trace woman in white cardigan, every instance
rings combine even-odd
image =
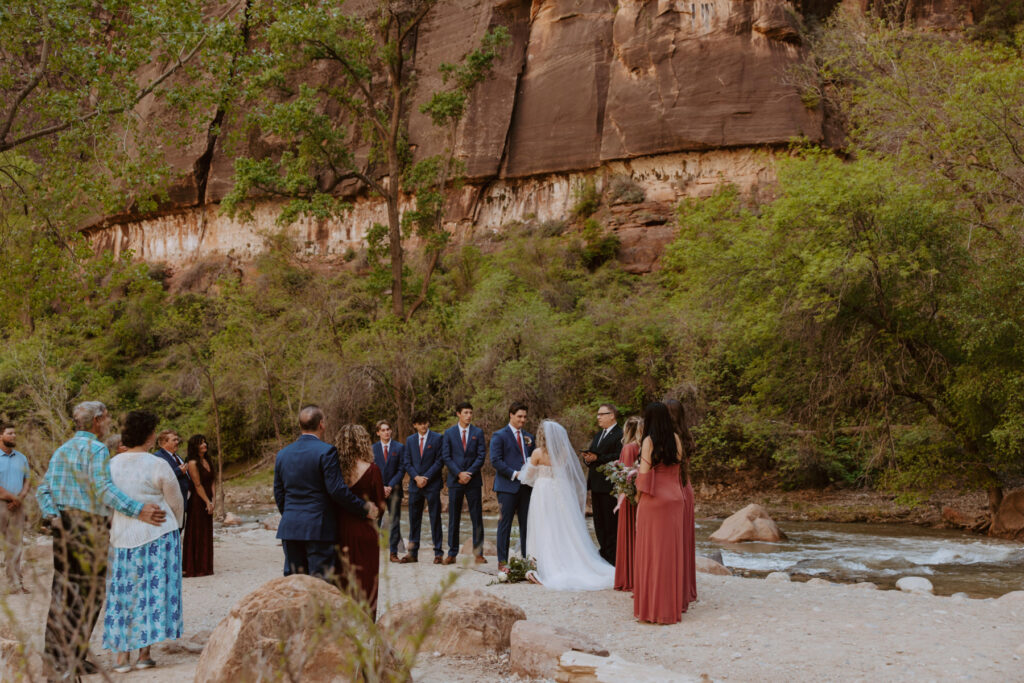
[[[155,666],[149,650],[153,643],[179,638],[182,633],[182,612],[181,595],[182,583],[180,525],[184,510],[184,503],[175,474],[165,461],[147,452],[154,444],[157,419],[154,414],[143,411],[130,411],[126,417],[121,437],[125,451],[116,455],[110,462],[111,477],[115,486],[137,501],[157,504],[167,513],[166,521],[158,527],[114,512],[111,525],[110,560],[108,571],[103,646],[117,653],[116,673],[131,671],[130,650],[139,649],[139,656],[135,669],[145,669]]]

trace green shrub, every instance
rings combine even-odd
[[[587,218],[597,211],[600,205],[600,195],[597,189],[595,180],[591,178],[587,180],[574,191],[574,195],[576,202],[572,210],[572,216],[583,219]]]
[[[636,204],[645,201],[645,193],[638,183],[629,176],[623,175],[612,177],[607,190],[607,195],[610,204]]]

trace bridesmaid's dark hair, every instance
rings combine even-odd
[[[201,434],[195,434],[188,439],[187,446],[187,461],[198,460],[200,459],[200,445],[205,442],[209,446],[208,442],[205,436]],[[207,457],[209,454],[209,447],[207,451]]]
[[[643,439],[650,437],[652,444],[651,462],[652,467],[659,464],[677,464],[681,462],[680,455],[677,448],[675,427],[665,403],[653,402],[646,406],[643,417]]]
[[[674,423],[676,431],[680,438],[683,449],[683,455],[681,477],[684,487],[689,480],[689,469],[690,461],[696,449],[695,441],[687,425],[688,421],[684,404],[677,399],[667,399],[665,404]]]

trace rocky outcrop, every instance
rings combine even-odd
[[[710,540],[720,543],[735,543],[752,541],[769,542],[777,542],[785,539],[785,536],[763,507],[757,504],[750,504],[725,520],[717,531],[710,536]]]
[[[197,665],[195,680],[210,683],[226,683],[244,680],[272,680],[280,671],[289,671],[294,678],[306,681],[338,681],[361,680],[368,667],[374,667],[377,677],[401,677],[398,663],[387,644],[373,637],[369,620],[358,605],[332,585],[320,579],[302,575],[294,575],[269,581],[239,601],[213,631]]]
[[[519,607],[490,593],[477,589],[456,589],[445,594],[436,609],[433,624],[420,649],[447,655],[479,655],[500,652],[509,648],[512,628],[515,623],[526,618],[525,612]],[[412,639],[429,614],[429,602],[425,600],[412,600],[393,606],[379,619],[378,624],[383,631],[390,634],[395,645],[410,651]]]
[[[610,656],[608,650],[585,635],[577,633],[565,628],[527,620],[515,622],[512,628],[510,639],[509,665],[512,672],[524,677],[550,679],[555,677],[559,668],[559,659],[565,651],[578,651],[602,657]]]
[[[1024,541],[1024,489],[1008,493],[1003,499],[993,520],[990,533],[996,536]]]

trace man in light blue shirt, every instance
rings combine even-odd
[[[16,441],[16,431],[13,424],[0,424],[0,549],[4,553],[10,592],[21,591],[25,593],[29,592],[22,579],[21,565],[24,527],[26,517],[23,503],[29,491],[30,483],[28,460],[25,455],[15,449]]]

